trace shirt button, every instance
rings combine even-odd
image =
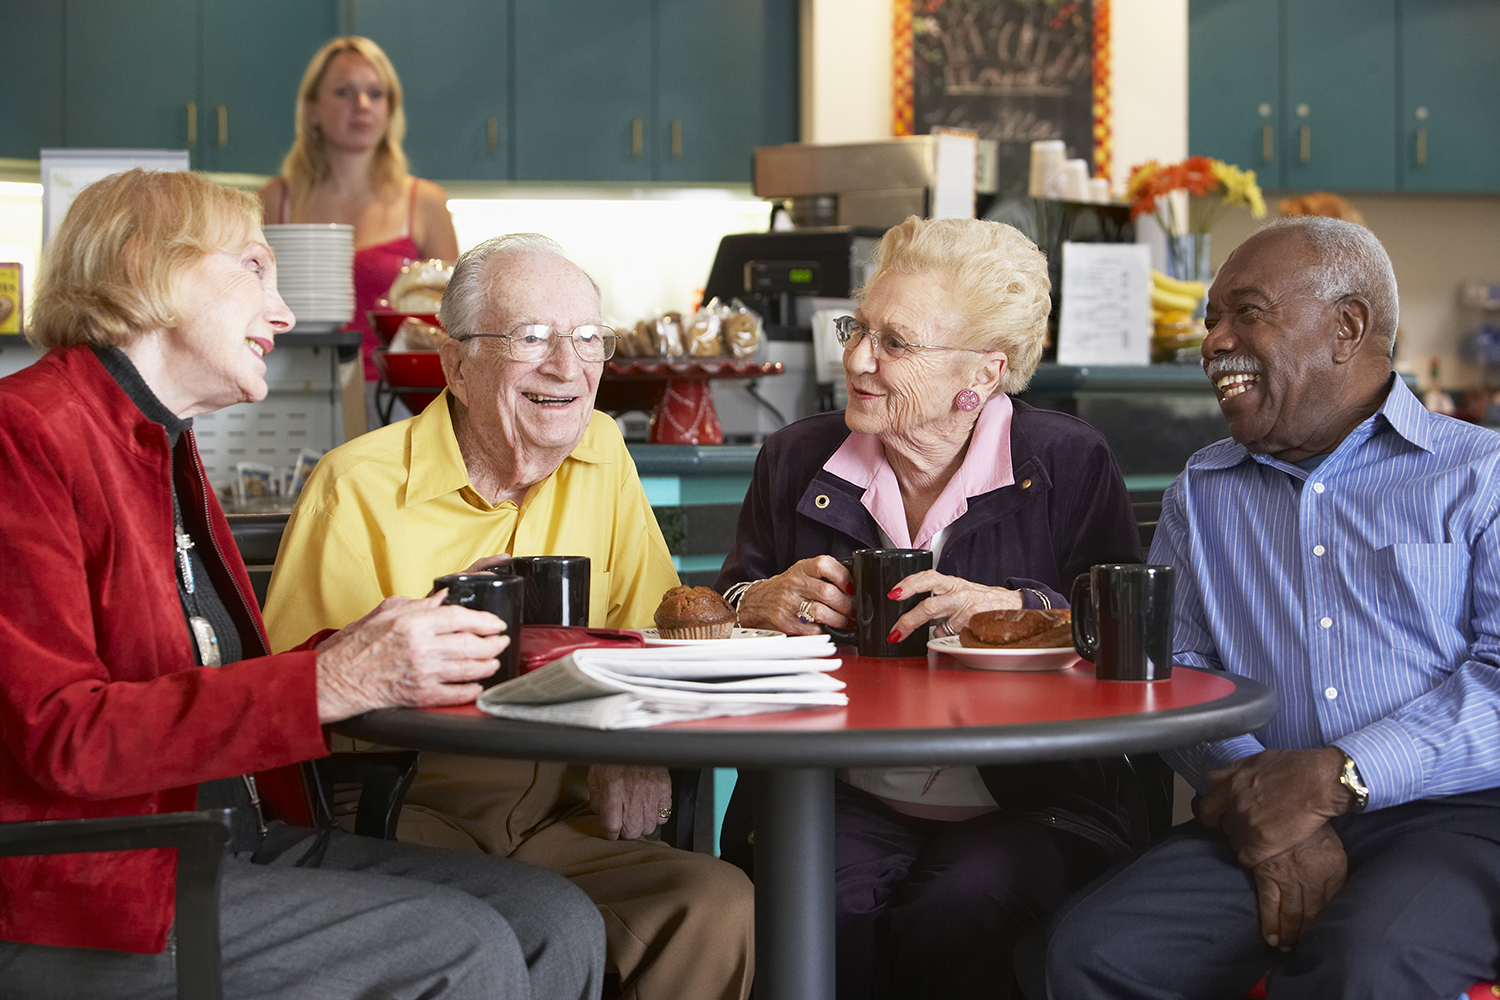
[[[1338,692],[1336,688],[1331,686],[1325,689],[1324,694],[1325,698],[1329,700],[1333,700],[1337,698]]]
[[[1315,546],[1312,551],[1315,556],[1323,556],[1326,551],[1325,547],[1320,544]]]
[[[1324,629],[1330,628],[1333,623],[1332,618],[1324,616],[1319,623]]]
[[[1314,492],[1320,494],[1326,490],[1323,483],[1319,482],[1313,484],[1313,488]]]

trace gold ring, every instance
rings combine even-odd
[[[803,600],[798,609],[796,617],[800,623],[810,625],[816,623],[816,619],[813,613],[811,600]]]
[[[671,807],[663,807],[658,810],[658,815],[659,819],[665,821],[671,816],[672,812]]]

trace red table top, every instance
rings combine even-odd
[[[1166,681],[1143,683],[1097,681],[1090,663],[1080,660],[1065,670],[1033,673],[976,670],[966,667],[947,655],[934,653],[925,658],[885,659],[844,655],[842,667],[833,675],[844,681],[850,704],[845,708],[796,710],[682,722],[653,728],[660,730],[757,731],[879,730],[1012,725],[1131,715],[1204,704],[1229,695],[1236,687],[1228,678],[1198,671],[1178,670]],[[474,705],[426,710],[454,716],[485,717]]]

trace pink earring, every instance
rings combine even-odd
[[[955,405],[961,410],[967,412],[971,412],[979,407],[981,400],[979,394],[971,388],[964,388],[955,396]]]

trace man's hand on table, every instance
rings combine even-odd
[[[1268,750],[1240,759],[1224,769],[1208,772],[1209,792],[1194,802],[1197,816],[1208,828],[1223,830],[1243,867],[1253,870],[1264,861],[1278,855],[1311,838],[1329,818],[1348,812],[1354,803],[1353,795],[1339,780],[1343,764],[1343,752],[1335,747],[1318,750]]]
[[[628,767],[595,765],[588,770],[587,781],[590,807],[599,819],[607,839],[638,839],[655,830],[670,813],[672,806],[672,790],[668,772],[661,768]]]
[[[1339,837],[1326,821],[1309,837],[1281,853],[1265,859],[1252,869],[1257,891],[1262,936],[1268,945],[1288,951],[1297,943],[1304,928],[1311,924],[1326,905],[1343,886],[1347,875],[1347,859]]]
[[[473,702],[483,690],[478,682],[498,670],[497,658],[510,642],[504,621],[490,613],[442,603],[446,590],[419,600],[402,597],[387,598],[370,613],[317,645],[317,700],[320,723],[332,723],[378,708],[403,706],[430,707]]]

